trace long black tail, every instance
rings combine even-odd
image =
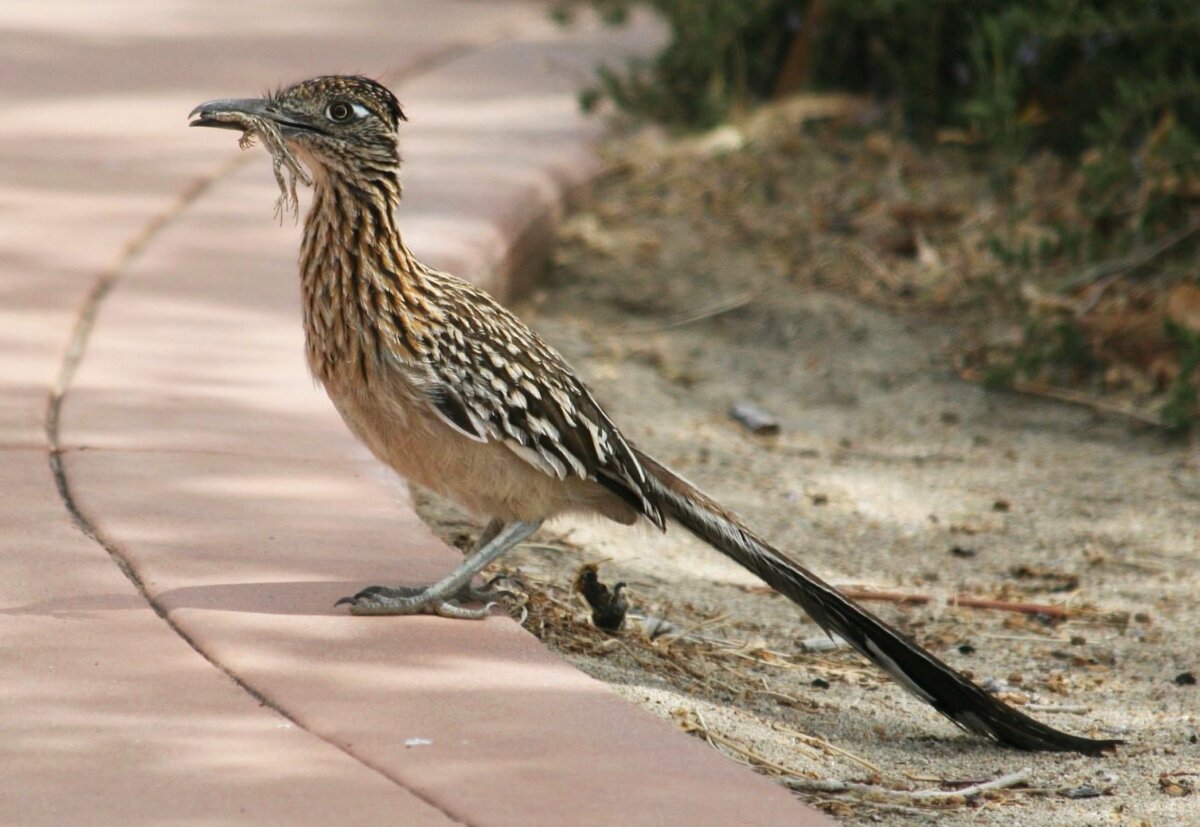
[[[958,672],[754,534],[736,516],[658,462],[639,452],[639,457],[650,476],[651,497],[665,513],[701,539],[761,578],[764,582],[802,607],[826,632],[839,635],[918,698],[925,701],[963,729],[991,738],[1002,744],[1030,751],[1070,751],[1092,755],[1110,750],[1122,741],[1089,739],[1060,732],[1002,703]]]

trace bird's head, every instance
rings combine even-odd
[[[322,76],[298,83],[262,98],[213,100],[197,106],[190,114],[190,125],[238,129],[251,132],[255,120],[267,121],[274,126],[286,147],[304,162],[318,180],[328,176],[351,180],[395,176],[399,162],[397,129],[400,121],[406,118],[397,99],[387,88],[375,81],[361,76]]]

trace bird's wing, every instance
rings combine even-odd
[[[471,439],[484,442],[499,441],[532,466],[561,480],[574,475],[600,483],[660,527],[664,525],[660,509],[646,497],[647,474],[632,448],[566,361],[522,322],[488,296],[464,284],[453,285],[455,313],[426,333],[431,379],[427,393],[436,412],[446,423]],[[461,328],[452,318],[470,318],[470,325]]]

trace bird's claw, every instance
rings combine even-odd
[[[481,587],[477,588],[469,584],[459,591],[454,599],[464,602],[497,603],[497,598],[503,598],[513,600],[517,599],[517,594],[510,590],[496,587],[498,583],[512,580],[507,574],[498,574],[485,582]]]

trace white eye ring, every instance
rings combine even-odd
[[[369,113],[365,107],[357,103],[349,103],[345,101],[336,101],[328,105],[324,114],[333,123],[346,123],[352,120],[365,118]]]

